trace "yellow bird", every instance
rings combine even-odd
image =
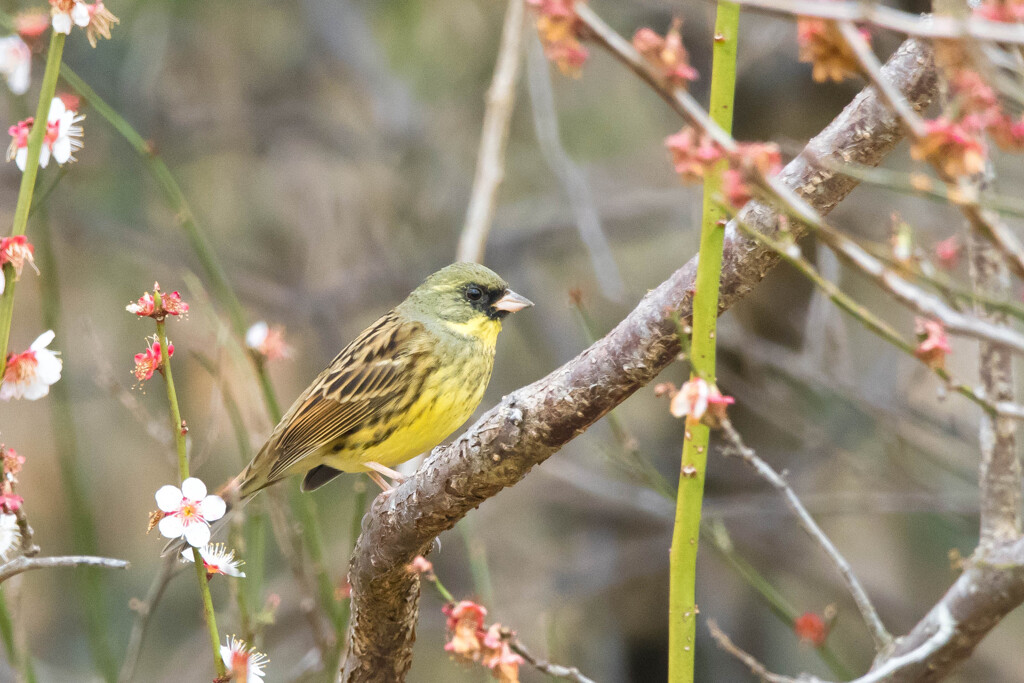
[[[534,304],[511,290],[501,277],[483,265],[457,262],[431,275],[400,304],[373,323],[339,353],[330,364],[296,400],[253,460],[229,485],[242,501],[283,478],[303,473],[302,490],[307,491],[318,488],[343,472],[365,472],[385,490],[390,488],[381,475],[401,479],[393,467],[436,446],[470,417],[481,401],[492,372],[496,340],[506,316]]]

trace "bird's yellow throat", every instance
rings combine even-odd
[[[467,322],[462,323],[450,322],[444,322],[447,328],[463,336],[469,336],[477,339],[484,343],[488,348],[495,348],[497,337],[502,328],[501,321],[482,315]]]

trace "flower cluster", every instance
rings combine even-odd
[[[23,234],[9,237],[0,237],[0,270],[9,262],[15,274],[14,281],[18,280],[26,262],[39,274],[34,262],[34,248]],[[4,277],[0,273],[0,295],[5,291],[6,282]]]
[[[943,173],[955,177],[980,173],[984,168],[987,150],[983,136],[984,122],[980,116],[970,115],[958,121],[942,117],[936,119],[925,121],[925,134],[911,146],[911,155],[915,160],[936,159]]]
[[[53,97],[47,119],[47,124],[39,159],[39,165],[44,168],[48,165],[51,155],[60,165],[76,160],[72,153],[82,148],[81,137],[84,129],[78,125],[85,117],[68,108],[60,97]],[[29,118],[9,127],[8,132],[13,138],[8,148],[7,161],[14,160],[20,170],[25,171],[28,151],[28,139],[35,119]]]
[[[765,176],[777,173],[781,168],[781,152],[775,143],[739,143],[736,153],[728,154],[706,134],[700,133],[692,127],[685,127],[679,132],[666,138],[665,144],[670,153],[675,170],[684,182],[700,182],[718,161],[728,158],[729,166],[723,173],[722,192],[729,204],[738,208],[751,198],[747,180],[753,173]]]
[[[228,548],[222,543],[211,544],[198,549],[209,581],[215,575],[222,575],[241,578],[247,576],[238,568],[245,562],[235,558],[234,550]],[[181,553],[183,562],[194,563],[194,554],[190,548],[186,548]]]
[[[659,397],[668,397],[670,401],[670,414],[676,418],[685,417],[688,422],[698,423],[702,421],[712,427],[717,427],[726,416],[726,407],[735,403],[735,398],[723,395],[718,388],[698,376],[684,383],[682,387],[677,389],[673,383],[669,382],[660,383],[655,386],[655,395]]]
[[[162,367],[163,361],[160,342],[156,335],[147,339],[147,348],[144,352],[135,354],[134,358],[135,366],[133,372],[138,381],[141,382],[151,379],[155,371],[162,371]],[[174,355],[174,345],[168,340],[167,356],[170,357]]]
[[[160,295],[160,308],[156,307],[154,294],[147,291],[135,302],[131,303],[126,306],[127,311],[140,317],[151,317],[158,320],[163,320],[167,315],[182,316],[188,312],[190,306],[183,301],[178,291]],[[154,283],[154,291],[159,292],[159,283]]]
[[[945,369],[945,363],[946,355],[952,351],[942,323],[930,319],[916,318],[915,323],[915,333],[919,342],[914,351],[914,355],[932,369]]]
[[[38,337],[31,345],[29,349],[21,353],[12,353],[8,355],[6,365],[0,385],[0,400],[8,401],[14,398],[19,399],[36,400],[48,394],[49,386],[61,379],[62,363],[58,353],[47,348],[55,336],[54,331],[47,331]]]
[[[102,1],[90,4],[77,0],[50,0],[53,31],[69,35],[74,25],[86,30],[87,37],[91,46],[95,48],[99,37],[110,40],[111,35],[110,31],[112,24],[119,24],[119,19],[106,9]]]
[[[632,41],[635,48],[661,75],[665,82],[674,87],[684,87],[690,82],[698,79],[698,72],[690,65],[688,53],[683,45],[681,35],[681,19],[674,19],[670,28],[663,38],[650,28],[642,28],[635,33]]]
[[[184,538],[187,543],[194,547],[202,548],[208,544],[211,536],[210,523],[222,518],[226,511],[226,504],[219,495],[208,495],[206,486],[199,478],[191,477],[183,481],[180,488],[172,485],[165,485],[156,492],[155,497],[158,508],[163,513],[158,524],[158,529],[163,536],[172,539]]]
[[[251,326],[247,331],[245,338],[246,346],[264,360],[271,361],[290,357],[293,349],[284,341],[284,328],[280,326],[271,327],[264,321],[259,321]]]
[[[949,87],[949,99],[942,116],[925,122],[925,134],[915,141],[911,151],[914,158],[932,160],[938,164],[943,174],[955,177],[980,173],[984,168],[988,151],[985,138],[986,133],[1000,149],[1009,152],[1024,152],[1024,115],[1007,113],[1001,106],[997,92],[973,66],[971,54],[958,41],[946,40],[936,42],[936,60]]]
[[[512,651],[508,641],[511,635],[497,623],[485,628],[486,608],[467,599],[454,604],[447,605],[442,609],[447,618],[447,628],[451,635],[449,642],[445,644],[445,650],[466,661],[477,662],[490,669],[494,678],[504,683],[518,683],[518,670],[524,659]]]
[[[270,662],[266,654],[258,652],[253,648],[249,647],[245,642],[233,636],[225,639],[225,644],[220,649],[220,654],[227,670],[229,680],[239,683],[261,683],[265,674],[264,668]]]
[[[544,46],[545,55],[558,66],[563,75],[578,76],[588,56],[588,51],[581,45],[581,23],[576,15],[574,6],[577,0],[527,0],[527,4],[532,7],[536,14],[536,27],[540,38]]]
[[[31,53],[27,44],[17,35],[0,38],[0,72],[4,77],[11,92],[16,95],[24,94],[29,89],[31,72]]]
[[[817,83],[829,80],[840,82],[859,73],[859,63],[854,53],[843,37],[834,21],[811,17],[797,17],[797,36],[800,61],[812,64],[812,77]],[[871,37],[863,29],[860,34],[867,40]]]

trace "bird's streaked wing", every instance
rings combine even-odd
[[[422,324],[402,320],[392,311],[380,318],[338,354],[331,364],[294,404],[268,444],[267,452],[274,459],[267,476],[267,483],[278,479],[303,458],[322,449],[347,433],[356,432],[385,411],[390,413],[400,409],[394,405],[404,399],[412,400],[417,393],[415,385],[434,367],[424,367],[422,363],[429,363],[430,344]]]

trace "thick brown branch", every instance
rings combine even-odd
[[[656,376],[679,352],[674,315],[689,318],[696,263],[692,260],[644,298],[616,328],[576,358],[544,378],[509,395],[451,445],[436,449],[417,474],[386,497],[378,497],[366,519],[351,563],[352,615],[348,652],[343,677],[345,681],[402,681],[409,669],[419,594],[419,577],[404,570],[414,556],[427,551],[434,538],[488,498],[523,478],[528,472]],[[826,169],[818,159],[876,166],[901,138],[900,126],[871,87],[866,89],[784,169],[779,179],[820,212],[827,213],[855,187],[858,181]],[[778,261],[777,255],[730,228],[726,237],[721,304],[724,311],[753,289]],[[935,81],[929,48],[918,41],[906,41],[885,67],[885,75],[916,108],[926,107],[934,95]],[[777,230],[775,215],[768,206],[755,202],[744,209],[743,220],[769,233]]]

